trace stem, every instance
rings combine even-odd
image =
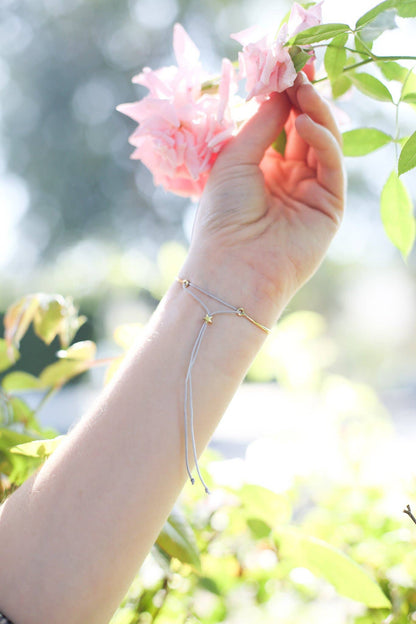
[[[163,584],[161,590],[165,592],[165,594],[162,602],[159,607],[156,608],[152,615],[152,621],[155,622],[165,604],[167,597],[169,593],[168,580],[169,580],[167,576],[166,576],[163,582]]]
[[[43,408],[46,403],[55,393],[61,389],[63,384],[59,384],[61,385],[51,387],[45,394],[38,405],[34,412],[37,415],[39,411]],[[86,362],[88,366],[84,369],[86,371],[91,368],[98,366],[102,366],[107,365],[112,363],[119,358],[115,357],[110,357],[108,358],[103,358],[91,361],[92,362]]]
[[[401,60],[416,60],[416,56],[380,56],[372,55],[371,58],[366,59],[348,66],[344,67],[342,74],[361,66],[374,62],[396,61]],[[324,77],[313,81],[313,84],[318,84],[316,83],[322,82],[328,79],[328,75]]]
[[[395,153],[396,167],[398,171],[398,163],[399,157],[398,146],[398,142],[400,134],[399,129],[399,111],[400,99],[399,102],[394,104],[396,109],[395,118],[395,131],[396,129],[395,136],[394,147]]]
[[[345,73],[363,65],[373,62],[373,61],[374,60],[371,58],[364,60],[349,66],[344,67],[343,72],[341,73]],[[313,81],[313,85],[324,81],[328,79],[328,75],[324,77]]]
[[[398,104],[400,104],[405,93],[404,92],[410,77],[412,74],[414,67],[414,66],[410,69],[409,69],[405,79],[403,82],[401,91],[400,98]]]
[[[395,157],[397,170],[398,170],[399,152],[399,146],[398,148],[400,135],[399,120],[399,108],[402,101],[407,83],[409,79],[412,74],[413,68],[411,68],[408,72],[404,81],[402,85],[400,97],[397,103],[395,103],[396,110],[395,121],[396,130],[395,139]]]
[[[61,387],[62,386],[54,386],[49,389],[45,394],[38,405],[34,412],[37,416],[38,413],[43,407],[46,403]]]
[[[359,34],[359,32],[355,31],[354,34],[356,38],[362,46],[364,50],[364,52],[374,59],[374,55],[375,56],[370,48],[368,48],[364,41],[362,39]]]
[[[336,46],[331,43],[329,44],[318,44],[311,46],[313,50],[324,47],[325,48],[332,47],[340,49],[342,47],[346,50],[352,53],[357,54],[363,54],[366,52],[364,51],[359,51],[353,48],[352,48],[345,46]],[[374,56],[371,54],[369,54],[369,57],[371,58]]]
[[[415,60],[416,62],[416,56],[399,55],[397,56],[379,56],[373,55],[374,60],[375,62],[384,61],[388,61],[409,60]]]
[[[373,62],[373,58],[369,58],[345,67],[343,70],[343,72],[351,71],[352,70],[356,68],[372,62]]]
[[[416,519],[411,510],[410,505],[407,505],[406,509],[403,510],[403,513],[407,514],[412,520],[416,525]]]

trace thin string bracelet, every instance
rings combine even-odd
[[[192,349],[189,363],[185,379],[184,416],[185,450],[185,460],[187,473],[192,484],[196,482],[192,476],[189,464],[189,445],[188,422],[189,424],[192,450],[195,466],[199,479],[208,495],[210,492],[200,472],[198,463],[194,431],[193,389],[192,388],[192,371],[206,331],[208,327],[212,325],[214,316],[222,314],[232,314],[245,319],[267,334],[271,333],[270,329],[261,324],[256,321],[245,312],[244,308],[234,306],[224,301],[210,292],[190,282],[190,280],[177,277],[176,279],[195,301],[199,303],[206,313],[203,318],[203,322]],[[193,290],[201,293],[224,306],[227,309],[211,310]]]

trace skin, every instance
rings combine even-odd
[[[233,253],[233,259],[253,270],[256,280],[261,280],[265,293],[271,301],[271,311],[279,307],[281,299],[289,300],[300,286],[315,272],[341,222],[344,203],[344,174],[341,149],[341,137],[328,105],[316,92],[305,75],[300,73],[294,86],[284,94],[275,94],[248,123],[218,158],[201,203],[200,212],[196,221],[191,252],[207,245],[219,246]],[[284,125],[288,138],[284,158],[270,147]]]
[[[157,309],[144,338],[132,348],[120,372],[87,414],[43,467],[0,507],[0,609],[17,624],[107,624],[154,542],[185,482],[183,413],[184,382],[190,354],[205,313],[179,283],[174,283]],[[229,143],[218,158],[203,195],[197,215],[189,254],[180,274],[232,304],[245,307],[247,313],[265,326],[274,323],[295,292],[316,271],[341,221],[344,202],[344,178],[339,134],[329,108],[302,74],[285,94],[275,94]],[[199,455],[205,448],[217,424],[267,334],[243,318],[232,315],[218,315],[207,330],[193,372],[196,446]],[[284,158],[269,148],[284,126],[289,137]]]

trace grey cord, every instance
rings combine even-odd
[[[193,390],[192,385],[192,371],[195,363],[208,325],[212,323],[213,317],[222,314],[238,314],[239,308],[231,305],[217,297],[211,293],[192,283],[187,280],[178,280],[193,298],[199,303],[206,313],[203,323],[200,329],[192,349],[190,360],[185,380],[184,417],[185,443],[185,453],[186,469],[192,485],[196,482],[192,476],[189,464],[188,420],[189,424],[193,456],[196,470],[200,481],[204,488],[206,493],[210,493],[208,487],[203,478],[200,471],[198,462],[194,430]],[[206,295],[229,309],[227,310],[219,310],[211,311],[198,295],[191,291],[190,287]]]
[[[213,317],[222,314],[235,314],[246,319],[251,323],[266,333],[270,333],[270,329],[260,324],[247,314],[243,308],[239,308],[230,304],[186,279],[182,279],[178,277],[177,281],[182,284],[183,288],[191,295],[193,299],[199,303],[206,313],[201,327],[194,343],[191,354],[185,381],[184,414],[185,446],[185,453],[186,469],[192,485],[196,480],[192,477],[189,462],[188,421],[190,430],[193,456],[197,473],[200,480],[205,489],[206,493],[209,494],[209,490],[200,472],[198,463],[194,431],[193,389],[192,386],[192,371],[195,363],[207,328],[213,321]],[[228,309],[211,311],[208,307],[196,293],[191,290],[191,288],[205,295],[221,304]]]

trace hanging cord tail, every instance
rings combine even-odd
[[[213,324],[213,320],[216,315],[230,314],[234,314],[247,320],[265,333],[269,334],[271,330],[256,321],[245,312],[244,308],[234,306],[224,301],[210,292],[190,282],[190,280],[177,277],[176,279],[182,286],[203,309],[205,312],[202,325],[199,331],[193,346],[185,379],[184,414],[185,454],[186,469],[192,485],[196,482],[192,476],[189,464],[189,436],[190,434],[193,456],[196,470],[200,481],[204,488],[206,493],[210,493],[208,487],[201,474],[198,463],[194,430],[194,415],[193,400],[192,371],[198,355],[203,338],[208,327]],[[223,310],[210,311],[210,309],[198,295],[197,292],[205,295],[211,299],[219,303],[227,309]]]
[[[194,484],[195,480],[192,476],[189,465],[188,434],[188,418],[190,421],[191,437],[193,449],[194,459],[198,474],[198,475],[207,492],[208,489],[200,474],[198,466],[197,457],[195,449],[193,425],[193,406],[192,383],[192,371],[206,327],[206,323],[204,323],[201,328],[194,344],[185,380],[185,392],[184,415],[185,443],[185,451],[186,469],[192,485]]]

